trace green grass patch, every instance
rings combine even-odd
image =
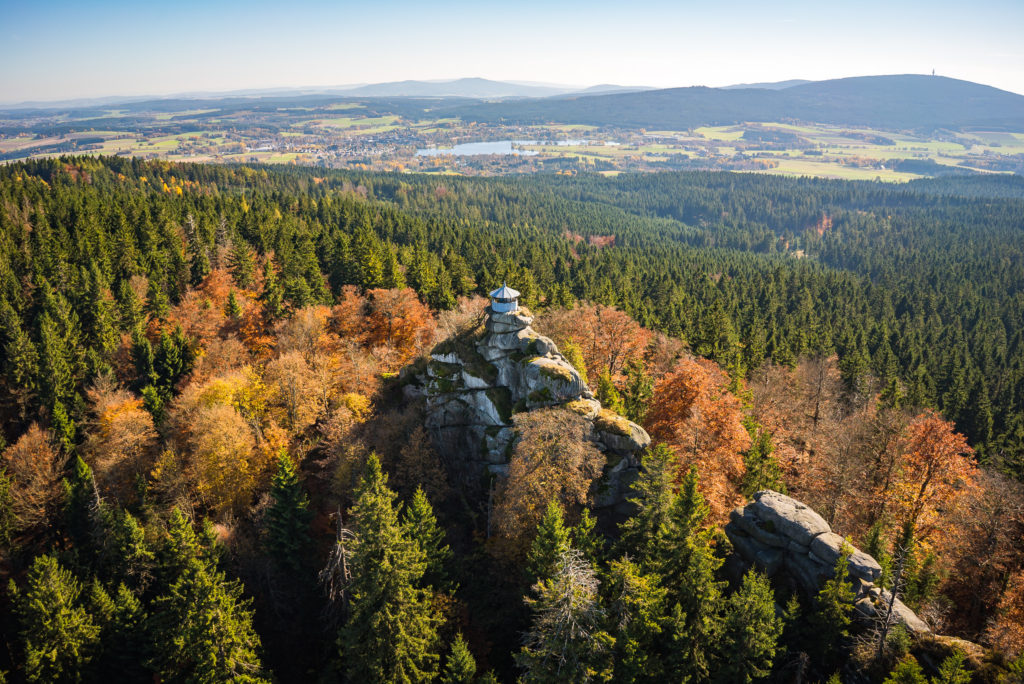
[[[630,423],[627,419],[608,409],[602,408],[594,420],[595,427],[600,431],[627,437],[631,435]]]

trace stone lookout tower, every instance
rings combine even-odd
[[[490,293],[491,301],[491,310],[495,313],[512,313],[518,310],[518,302],[519,292],[508,287],[504,282],[502,287]]]

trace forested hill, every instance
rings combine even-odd
[[[12,439],[34,412],[59,405],[73,419],[87,378],[105,366],[117,340],[96,326],[101,292],[113,291],[124,308],[131,281],[148,283],[139,295],[158,308],[175,302],[208,271],[215,248],[229,240],[249,247],[257,261],[271,254],[289,307],[332,301],[343,284],[376,287],[399,271],[431,306],[450,309],[458,296],[483,293],[496,281],[515,283],[529,305],[564,305],[579,299],[619,306],[642,323],[686,340],[695,352],[713,358],[741,377],[769,359],[788,364],[803,356],[837,353],[850,388],[877,382],[911,404],[940,408],[987,459],[1024,475],[1024,200],[975,196],[1013,194],[1013,185],[999,178],[954,180],[902,186],[713,173],[686,173],[566,178],[472,179],[335,173],[308,169],[256,169],[82,158],[11,165],[1,170],[4,212],[0,218],[0,297],[4,320],[5,433]],[[54,377],[53,323],[74,357],[63,377]]]
[[[14,681],[469,682],[524,681],[865,682],[937,681],[1006,684],[1024,671],[1024,202],[1009,181],[976,177],[898,186],[719,173],[481,179],[68,157],[0,166],[0,679]],[[485,293],[503,280],[522,292],[517,314],[485,317]],[[880,622],[885,587],[899,594],[905,628]],[[878,621],[859,620],[865,600]]]
[[[465,120],[540,123],[549,121],[673,130],[683,130],[705,125],[726,125],[744,122],[797,120],[842,125],[918,130],[1021,127],[1024,122],[1024,96],[983,85],[939,76],[895,75],[857,77],[813,82],[782,89],[752,88],[728,89],[701,87],[678,88],[631,93],[467,105],[452,110]]]

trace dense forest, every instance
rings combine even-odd
[[[776,681],[1013,682],[1024,674],[1024,235],[1024,188],[1019,178],[943,178],[900,186],[720,173],[474,179],[202,165],[77,156],[0,167],[0,571],[4,576],[0,667],[12,681],[516,681]],[[519,501],[516,481],[486,483],[487,501],[461,489],[423,426],[423,406],[403,390],[432,346],[478,322],[486,293],[504,280],[519,290],[537,323],[588,377],[602,404],[645,426],[653,438],[626,517],[590,510],[595,453],[576,433],[572,417],[554,409],[516,413],[512,466],[549,458],[550,501]],[[914,640],[897,628],[878,637],[854,621],[850,584],[840,572],[814,597],[784,596],[757,572],[729,579],[722,568],[730,546],[720,527],[731,508],[764,487],[790,492],[882,563],[885,581],[939,632],[971,641]]]

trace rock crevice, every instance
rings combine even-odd
[[[609,458],[597,505],[612,506],[622,503],[639,468],[639,453],[650,444],[650,438],[640,426],[601,407],[579,373],[559,351],[555,343],[532,329],[532,316],[524,307],[509,313],[494,312],[489,306],[481,323],[435,346],[424,371],[418,375],[419,389],[426,397],[427,412],[426,426],[445,461],[467,481],[488,473],[505,474],[515,437],[512,418],[515,413],[548,407],[564,407],[590,420],[593,426],[591,439]]]

